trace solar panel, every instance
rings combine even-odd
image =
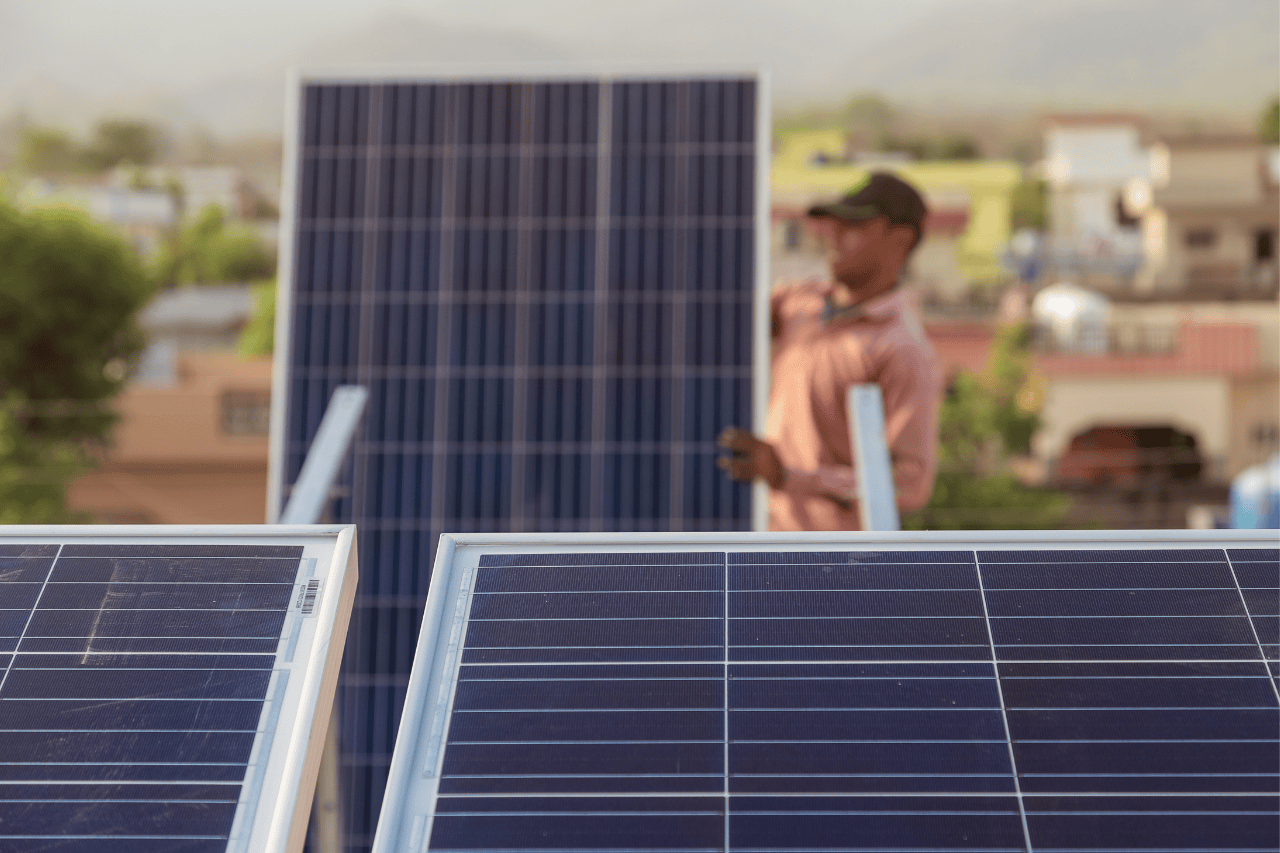
[[[442,539],[374,850],[379,851],[505,850],[961,851],[1275,850],[1280,844],[1280,555],[1275,540],[1237,531],[1107,532],[1095,533],[624,535],[461,535]]]
[[[726,425],[762,423],[767,347],[753,348],[767,318],[765,252],[767,109],[756,73],[528,73],[465,74],[308,75],[298,82],[287,156],[282,270],[270,495],[273,506],[296,476],[333,388],[359,384],[370,389],[368,412],[332,517],[359,525],[364,572],[339,699],[349,846],[363,849],[371,840],[438,535],[444,531],[745,530],[753,525],[751,489],[728,481],[715,466],[716,436]]]
[[[0,536],[0,851],[120,851],[232,852],[300,850],[355,585],[352,527],[9,527]]]

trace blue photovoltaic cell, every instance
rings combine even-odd
[[[334,387],[357,383],[370,389],[368,409],[334,518],[359,524],[362,572],[338,697],[347,850],[364,850],[372,840],[439,534],[466,531],[744,530],[750,527],[750,489],[727,480],[715,466],[715,438],[724,427],[751,423],[753,306],[756,244],[757,82],[747,78],[450,82],[306,83],[301,91],[284,436],[283,483],[294,482]],[[641,625],[618,626],[634,644],[650,642]],[[683,645],[665,653],[673,660],[686,659]]]
[[[1038,851],[1275,850],[1280,844],[1280,691],[1268,662],[1280,566],[1274,549],[684,553],[483,555],[475,576],[429,842],[432,850]]]
[[[0,544],[0,607],[0,664],[0,851],[100,851],[225,851],[240,799],[302,553],[301,546],[229,545],[96,545],[29,546]]]

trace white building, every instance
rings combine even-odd
[[[241,169],[233,166],[160,166],[142,170],[132,167],[120,167],[113,172],[111,182],[115,187],[129,187],[140,181],[149,186],[167,189],[171,186],[179,192],[184,215],[193,216],[211,204],[221,207],[229,218],[250,220],[276,217],[274,206],[259,192]]]
[[[1134,181],[1151,181],[1151,157],[1141,144],[1138,123],[1134,117],[1121,115],[1102,116],[1082,115],[1051,117],[1045,132],[1045,173],[1052,191],[1051,230],[1055,237],[1105,237],[1133,231],[1137,224],[1134,217],[1125,214],[1125,197],[1128,189]]]
[[[83,211],[95,219],[113,225],[128,236],[140,253],[146,254],[153,250],[168,228],[176,222],[178,214],[176,203],[169,194],[161,190],[89,185],[65,185],[42,179],[33,179],[18,192],[16,200],[19,206],[28,209],[46,207],[65,207]]]
[[[1133,204],[1142,214],[1145,266],[1137,281],[1138,289],[1157,293],[1194,292],[1217,297],[1274,299],[1277,285],[1277,243],[1280,226],[1280,185],[1275,152],[1250,137],[1200,137],[1159,139],[1150,149],[1153,172],[1149,190],[1134,192]]]
[[[1127,280],[1138,267],[1142,253],[1139,221],[1130,202],[1137,188],[1150,186],[1152,171],[1151,156],[1142,144],[1138,118],[1127,115],[1085,115],[1052,116],[1046,124],[1044,172],[1050,188],[1049,219],[1051,262],[1059,273],[1082,279],[1095,271]]]

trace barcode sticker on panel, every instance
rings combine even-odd
[[[295,602],[295,608],[304,616],[313,615],[318,600],[321,583],[321,579],[310,579],[303,585],[299,585]]]

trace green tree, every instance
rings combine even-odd
[[[1274,145],[1280,145],[1280,95],[1272,98],[1260,114],[1257,131],[1258,138],[1265,144]]]
[[[27,172],[44,175],[55,175],[70,172],[78,167],[81,156],[80,148],[67,132],[56,128],[38,127],[30,127],[22,131],[19,143],[18,164],[20,168]]]
[[[241,334],[237,347],[239,353],[246,356],[256,356],[269,355],[273,352],[276,310],[276,281],[268,281],[259,284],[254,289],[255,310],[253,315]]]
[[[1002,330],[994,342],[986,369],[980,377],[961,371],[953,382],[940,412],[939,471],[932,498],[926,507],[903,518],[903,529],[1043,529],[1061,526],[1071,501],[1058,492],[1024,486],[1005,467],[1009,456],[1029,451],[1031,438],[1039,424],[1037,391],[1030,371],[1029,330],[1025,325],[1014,325]]]
[[[1014,188],[1010,202],[1010,223],[1012,230],[1027,228],[1039,231],[1047,230],[1048,186],[1046,181],[1036,178],[1025,178]]]
[[[857,146],[861,148],[868,148],[887,135],[896,116],[895,111],[889,102],[874,93],[862,93],[852,97],[842,109],[847,130]]]
[[[979,158],[979,150],[977,144],[971,139],[960,135],[944,134],[936,137],[920,136],[901,138],[887,131],[877,139],[877,148],[882,151],[907,153],[917,160],[970,160]]]
[[[161,131],[154,125],[146,121],[130,119],[109,119],[98,122],[91,142],[84,148],[83,161],[89,169],[104,170],[121,165],[143,166],[152,164],[156,160],[162,145]]]
[[[134,318],[153,290],[150,280],[126,242],[85,216],[62,209],[22,212],[0,203],[0,522],[49,522],[72,520],[65,503],[65,487],[70,478],[89,465],[93,446],[104,444],[115,418],[109,404],[122,387],[126,364],[141,351],[143,340]]]
[[[154,262],[154,269],[158,281],[165,286],[181,284],[238,281],[242,282],[262,279],[274,274],[275,260],[253,227],[242,223],[228,223],[220,206],[209,205],[192,218],[185,221],[161,248]]]
[[[957,135],[944,135],[932,142],[932,158],[944,160],[973,160],[980,158],[980,153],[977,143],[968,137]]]

